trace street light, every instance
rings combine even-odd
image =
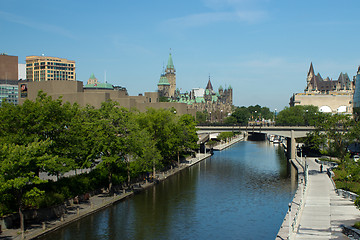
[[[276,123],[276,115],[277,109],[275,109],[274,122],[274,127]]]

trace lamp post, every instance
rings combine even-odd
[[[291,226],[291,203],[289,203],[288,206],[288,212],[289,226],[289,234],[288,239],[291,239],[291,231],[292,233]]]
[[[274,120],[274,127],[276,124],[276,115],[277,109],[275,109]]]

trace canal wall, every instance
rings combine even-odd
[[[216,151],[220,151],[225,149],[229,147],[238,142],[243,141],[245,140],[245,136],[241,135],[242,136],[237,136],[232,139],[229,141],[222,144],[220,144],[216,146],[213,147],[213,150]]]
[[[297,176],[297,188],[295,192],[294,196],[292,200],[287,207],[289,207],[282,224],[275,239],[290,239],[287,237],[291,237],[294,232],[296,232],[299,225],[299,220],[300,220],[304,204],[304,196],[306,193],[307,180],[305,174],[305,170],[298,159],[289,159],[289,163],[295,168]]]
[[[151,182],[137,183],[132,185],[131,189],[127,190],[118,189],[117,193],[111,194],[103,193],[92,195],[85,201],[76,204],[71,200],[64,204],[52,208],[35,210],[28,214],[28,219],[32,219],[35,216],[43,216],[29,225],[28,224],[25,233],[24,238],[29,239],[36,239],[44,235],[55,231],[81,219],[104,209],[126,199],[139,192],[154,185],[160,181],[164,181],[169,177],[176,174],[185,169],[190,167],[211,156],[211,154],[197,154],[195,158],[188,159],[178,167],[156,174],[156,180]],[[0,238],[11,239],[22,239],[20,228],[14,228],[14,223],[20,219],[15,215],[17,214],[3,218],[0,218]]]

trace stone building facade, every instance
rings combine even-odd
[[[313,105],[319,107],[319,111],[324,112],[331,113],[335,113],[352,114],[353,110],[353,97],[355,86],[354,81],[351,81],[347,73],[340,73],[338,80],[333,80],[328,77],[323,79],[319,73],[315,75],[313,65],[311,62],[310,68],[307,75],[307,85],[303,93],[298,93],[294,94],[290,99],[290,106],[303,105]]]
[[[158,89],[159,97],[163,97],[167,98],[171,102],[183,103],[187,104],[188,108],[194,111],[207,112],[209,117],[209,121],[221,121],[227,116],[232,113],[233,95],[233,90],[231,86],[225,89],[223,89],[221,85],[216,93],[214,90],[209,77],[209,79],[206,88],[204,89],[201,88],[193,89],[189,92],[181,93],[179,89],[176,89],[176,73],[171,54],[169,54],[168,62],[166,68],[162,74],[161,73],[160,79],[157,85]]]
[[[172,58],[171,53],[169,55],[168,62],[166,68],[163,73],[162,73],[158,84],[158,88],[159,96],[164,97],[173,98],[175,97],[176,85],[176,70],[175,70]]]

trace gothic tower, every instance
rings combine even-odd
[[[170,83],[169,83],[167,78],[166,78],[165,74],[162,74],[159,81],[158,86],[158,90],[160,97],[170,97],[169,95]]]
[[[173,97],[175,96],[176,84],[176,70],[175,70],[171,54],[170,52],[167,65],[165,71],[165,76],[167,79],[170,85],[169,90],[169,97]]]

